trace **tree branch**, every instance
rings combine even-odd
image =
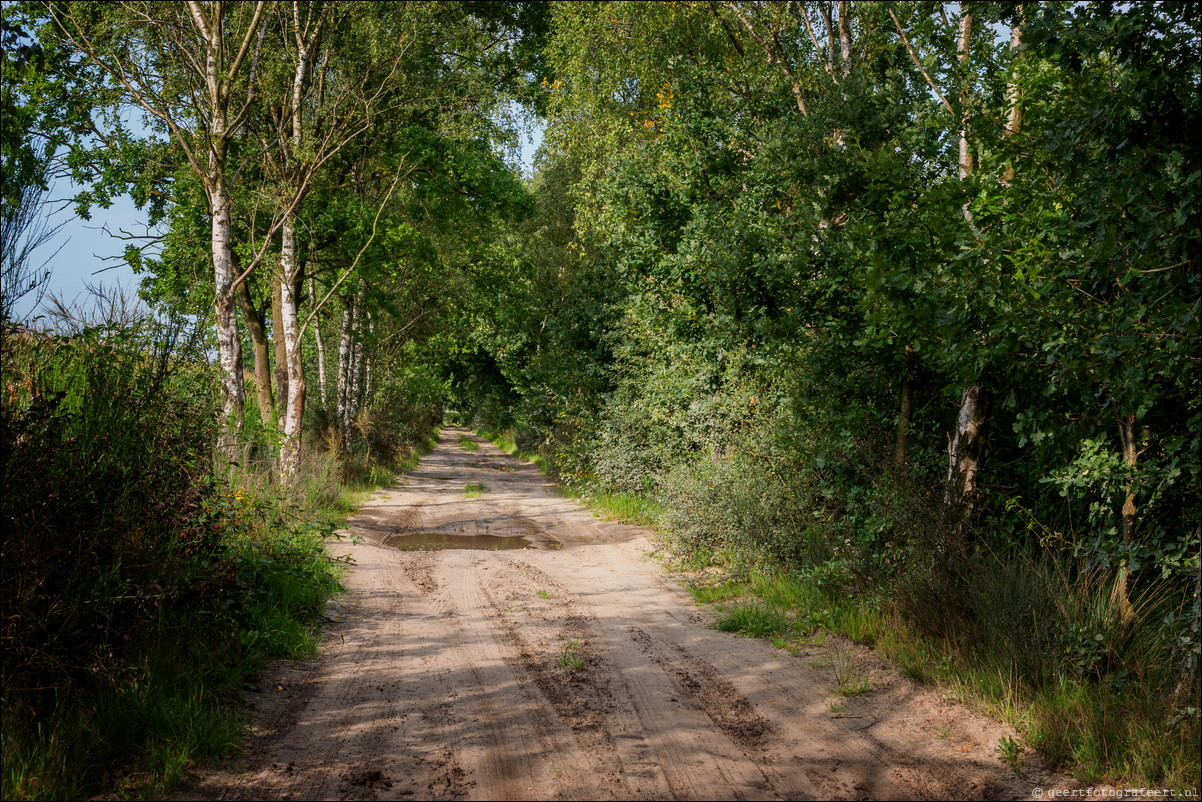
[[[926,80],[929,86],[948,111],[955,115],[955,111],[947,99],[939,89],[919,59],[892,7],[889,7],[888,12],[893,21],[905,47],[915,65]]]

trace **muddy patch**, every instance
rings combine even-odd
[[[384,542],[386,546],[406,551],[432,551],[452,549],[484,550],[493,551],[512,549],[520,549],[541,548],[536,543],[521,536],[468,535],[447,533],[439,531],[432,531],[406,534],[390,537]]]
[[[350,786],[359,786],[374,789],[388,789],[393,787],[392,779],[379,770],[366,770],[362,771],[345,773],[341,779]]]
[[[711,665],[695,658],[688,658],[680,663],[672,664],[665,661],[659,661],[688,704],[703,712],[727,735],[745,747],[753,747],[761,745],[771,732],[772,728],[768,720],[758,713],[750,702],[734,685],[719,674]]]

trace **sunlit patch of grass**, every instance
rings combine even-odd
[[[712,626],[719,631],[732,632],[754,637],[769,638],[786,634],[793,630],[796,619],[773,605],[758,601],[753,601],[736,605]]]
[[[512,431],[496,433],[485,430],[476,430],[476,434],[487,439],[500,449],[517,458],[535,464],[541,470],[545,470],[545,458],[541,455],[536,453],[522,452],[517,446],[512,437]]]
[[[488,489],[484,484],[476,483],[465,485],[465,491],[464,493],[466,498],[478,498]]]
[[[836,648],[832,663],[837,685],[837,692],[844,697],[856,696],[872,690],[871,678],[861,672],[855,663],[853,657],[847,648]]]
[[[708,604],[737,598],[747,592],[747,585],[741,582],[730,580],[711,584],[692,584],[688,586],[688,591],[695,601],[700,604]]]
[[[461,437],[459,441],[459,446],[462,450],[470,452],[475,452],[479,450],[479,444],[467,437]]]
[[[652,498],[631,493],[614,493],[602,491],[595,491],[578,497],[584,503],[604,518],[644,526],[654,526],[659,510],[659,504]]]

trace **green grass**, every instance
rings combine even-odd
[[[321,641],[321,612],[326,600],[341,590],[339,579],[346,566],[331,557],[327,549],[332,531],[379,488],[394,483],[397,469],[410,470],[434,442],[429,438],[390,471],[379,467],[357,472],[354,485],[339,484],[337,464],[310,454],[302,481],[289,495],[270,489],[263,477],[243,476],[241,489],[217,500],[224,514],[223,555],[204,572],[229,590],[227,609],[185,599],[163,605],[132,642],[126,643],[88,679],[52,693],[50,710],[6,689],[0,721],[0,798],[24,800],[85,798],[98,794],[129,798],[164,798],[200,766],[225,759],[240,749],[245,739],[244,694],[255,690],[254,674],[271,660],[315,657]]]
[[[761,601],[752,601],[737,604],[712,626],[719,631],[732,632],[754,637],[771,638],[788,634],[793,632],[796,624],[796,618],[772,604]]]
[[[738,598],[747,592],[747,584],[733,580],[728,580],[711,584],[690,584],[687,589],[695,601],[700,604],[708,604]]]
[[[479,444],[467,437],[461,437],[459,441],[459,446],[462,450],[470,452],[475,452],[479,450]]]
[[[545,470],[545,459],[541,454],[520,451],[508,433],[496,433],[485,430],[475,430],[476,434],[488,440],[505,452],[519,459],[535,464],[541,470]]]
[[[560,667],[571,671],[582,670],[586,668],[586,664],[580,653],[581,645],[578,640],[568,639],[564,645],[557,662]]]
[[[629,493],[621,493],[596,490],[584,493],[572,495],[604,518],[649,527],[654,526],[660,508],[658,503],[650,497]]]
[[[948,642],[921,633],[897,611],[871,594],[855,596],[829,591],[803,577],[760,573],[743,582],[729,581],[688,588],[698,603],[721,603],[737,599],[714,625],[717,629],[761,638],[788,649],[807,633],[814,644],[825,643],[827,630],[876,649],[904,675],[918,682],[939,684],[970,707],[1011,723],[1019,732],[1019,738],[1000,746],[1002,760],[1015,767],[1025,747],[1036,749],[1050,767],[1071,771],[1084,781],[1177,789],[1179,793],[1199,787],[1199,724],[1197,716],[1173,727],[1167,727],[1163,692],[1136,679],[1134,671],[1152,678],[1156,670],[1156,651],[1149,649],[1141,667],[1137,648],[1132,678],[1116,687],[1091,677],[1062,674],[1040,684],[1020,680],[1005,651]],[[856,668],[849,655],[836,648],[835,653],[816,667],[830,667],[835,671],[838,695],[846,697],[871,691],[873,682]]]
[[[465,498],[478,498],[488,489],[484,484],[476,483],[472,483],[465,486]]]
[[[832,664],[835,675],[838,695],[845,697],[856,696],[870,691],[872,686],[870,677],[864,675],[855,664],[854,659],[847,648],[836,648]]]
[[[231,585],[252,588],[238,617],[226,617],[180,607],[164,613],[136,642],[123,646],[121,659],[112,660],[91,682],[58,692],[53,715],[33,720],[7,696],[1,731],[4,769],[0,779],[4,799],[80,798],[110,785],[122,796],[161,798],[199,763],[219,760],[237,750],[244,730],[239,700],[244,686],[267,659],[314,657],[319,644],[318,617],[323,602],[338,589],[339,565],[328,560],[320,531],[282,532],[252,530],[234,537],[224,566],[235,575]]]

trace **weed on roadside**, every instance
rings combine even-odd
[[[995,748],[995,752],[1001,761],[1011,768],[1019,778],[1025,779],[1025,772],[1022,767],[1022,756],[1026,748],[1017,738],[1007,737],[1002,737]]]
[[[586,664],[580,653],[581,648],[581,644],[578,640],[568,639],[564,645],[557,662],[560,667],[571,671],[582,670],[586,668]]]
[[[470,499],[474,498],[478,498],[488,489],[485,485],[478,483],[467,484],[465,488],[465,497]]]
[[[783,635],[792,631],[795,623],[795,619],[775,606],[759,601],[738,604],[723,617],[713,624],[713,628],[726,632],[734,632],[754,637],[769,638]]]
[[[859,695],[872,690],[871,678],[865,675],[858,669],[850,652],[847,648],[835,647],[832,665],[837,683],[838,693],[842,696],[847,697]]]

